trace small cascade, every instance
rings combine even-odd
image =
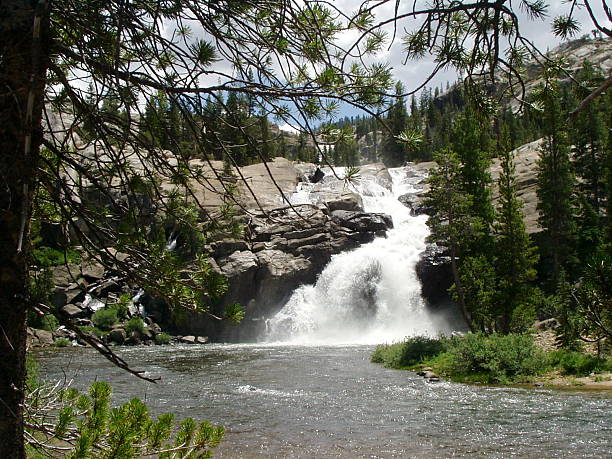
[[[176,248],[177,244],[178,235],[174,232],[173,232],[170,237],[169,237],[165,247],[165,251],[168,252],[174,252]]]
[[[408,167],[389,169],[393,184],[390,191],[372,176],[364,177],[353,189],[361,195],[366,212],[379,212],[391,215],[395,226],[386,235],[356,249],[335,255],[323,271],[314,285],[304,285],[297,289],[283,308],[268,321],[265,341],[303,344],[369,344],[396,341],[408,336],[420,334],[435,335],[452,331],[451,325],[442,317],[437,317],[427,310],[420,294],[421,287],[415,269],[420,253],[424,250],[429,229],[426,224],[426,216],[412,217],[410,211],[396,199],[403,194],[417,191],[418,182],[422,179]],[[302,184],[293,197],[295,203],[313,202],[316,198],[309,201],[309,195],[313,188],[312,184]],[[325,177],[323,186],[337,187],[341,182],[334,178]]]

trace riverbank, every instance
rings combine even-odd
[[[609,355],[597,356],[590,353],[551,348],[542,344],[542,337],[537,333],[521,335],[495,335],[469,334],[447,338],[413,337],[399,343],[378,346],[372,354],[371,360],[386,367],[414,371],[431,382],[437,382],[442,378],[456,382],[484,384],[519,385],[523,386],[594,389],[608,390],[612,389],[612,360]]]

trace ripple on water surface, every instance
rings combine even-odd
[[[611,394],[603,392],[579,392],[461,385],[447,382],[431,384],[409,372],[385,369],[369,362],[370,346],[320,347],[241,345],[208,345],[123,348],[118,352],[136,367],[163,378],[158,384],[147,384],[115,368],[92,350],[71,350],[39,353],[42,374],[49,379],[62,378],[65,372],[81,389],[93,380],[107,380],[113,385],[116,401],[126,401],[133,397],[145,398],[154,412],[175,412],[179,417],[190,416],[224,425],[229,430],[215,457],[318,457],[492,457],[496,458],[517,457],[600,458],[612,456]]]

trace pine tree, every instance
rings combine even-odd
[[[609,104],[612,100],[611,96],[604,96],[595,100],[576,116],[570,125],[569,140],[572,146],[573,165],[577,175],[579,196],[578,203],[579,209],[576,216],[577,238],[577,254],[580,260],[588,260],[598,249],[602,242],[604,233],[603,222],[603,207],[605,200],[606,187],[605,180],[606,156],[610,154],[607,148],[608,132],[608,126],[612,111]],[[576,78],[578,84],[575,100],[586,98],[592,89],[592,82],[597,80],[599,76],[594,70],[592,64],[585,62]]]
[[[490,233],[494,212],[491,197],[491,177],[488,169],[491,163],[490,153],[487,149],[488,140],[482,141],[488,137],[487,126],[488,122],[487,118],[479,119],[473,114],[468,111],[460,115],[453,124],[452,137],[452,144],[461,162],[461,179],[464,192],[471,197],[471,214],[475,217],[477,236],[472,242],[475,251],[485,250],[491,247],[491,240]]]
[[[427,222],[431,230],[430,240],[438,244],[448,248],[453,276],[454,284],[454,294],[460,306],[465,319],[468,325],[472,326],[471,312],[468,306],[458,266],[459,262],[465,251],[465,241],[472,235],[474,219],[469,212],[472,206],[471,197],[464,192],[461,173],[461,164],[457,154],[449,150],[444,150],[435,154],[434,158],[437,165],[431,172],[428,181],[430,187],[425,204],[435,210]]]
[[[497,330],[506,333],[511,331],[514,317],[516,323],[519,318],[528,320],[533,317],[533,309],[532,302],[534,294],[534,288],[532,284],[536,276],[535,264],[538,260],[538,254],[527,233],[522,212],[523,202],[518,199],[513,152],[509,148],[509,136],[506,130],[502,135],[504,140],[500,152],[501,170],[498,182],[499,197],[494,228],[495,235],[496,265],[498,280],[498,292],[496,296],[497,310]]]
[[[568,137],[565,126],[565,115],[562,111],[557,83],[549,82],[539,88],[537,95],[538,100],[542,105],[543,126],[545,135],[540,151],[540,156],[538,162],[538,198],[539,222],[544,230],[545,236],[542,249],[551,262],[551,285],[555,288],[560,278],[561,270],[569,268],[572,261],[572,249],[574,237],[574,228],[572,196],[575,181],[569,157],[569,146]]]
[[[396,99],[390,109],[388,114],[387,121],[389,128],[389,132],[384,142],[382,154],[386,165],[394,167],[402,165],[406,159],[406,152],[404,144],[396,138],[405,131],[407,127],[408,116],[404,97],[400,96],[404,93],[404,87],[399,81],[396,85]]]

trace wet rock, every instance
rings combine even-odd
[[[340,226],[359,232],[375,232],[381,230],[386,230],[393,227],[393,223],[391,217],[385,214],[379,213],[372,213],[356,212],[341,210],[335,210],[331,215],[333,222]]]
[[[187,335],[189,336],[184,336],[179,339],[179,342],[187,344],[195,344],[197,343],[197,339],[196,337],[192,335]]]
[[[204,344],[208,343],[209,340],[208,337],[204,337],[198,336],[196,339],[197,344]]]
[[[154,338],[154,334],[150,329],[146,328],[141,332],[141,339],[145,340],[146,341],[151,340]]]
[[[60,326],[54,331],[53,336],[56,338],[66,338],[72,340],[76,339],[76,333],[71,330],[68,329],[64,326]]]
[[[77,318],[74,322],[76,325],[81,326],[93,327],[94,325],[92,321],[90,319],[86,318]]]
[[[111,293],[121,292],[121,286],[113,279],[107,279],[106,280],[102,280],[99,284],[94,287],[90,289],[90,293],[94,296],[100,298],[108,295]]]
[[[452,271],[450,263],[450,258],[447,254],[446,248],[433,244],[429,244],[423,253],[416,267],[416,272],[421,284],[421,290],[423,298],[431,305],[450,301],[448,290],[453,283]]]
[[[322,180],[325,175],[325,173],[318,167],[317,167],[313,174],[309,175],[308,179],[310,183],[317,183]]]
[[[141,335],[138,332],[134,331],[129,335],[125,341],[125,344],[134,345],[138,345],[142,343]]]
[[[432,209],[424,204],[424,196],[420,193],[407,193],[400,196],[398,199],[404,206],[410,209],[410,214],[413,216],[417,216],[425,214],[431,214]]]
[[[359,194],[351,192],[346,192],[341,195],[325,201],[325,204],[331,212],[339,210],[350,211],[363,211],[363,202],[361,197]]]

